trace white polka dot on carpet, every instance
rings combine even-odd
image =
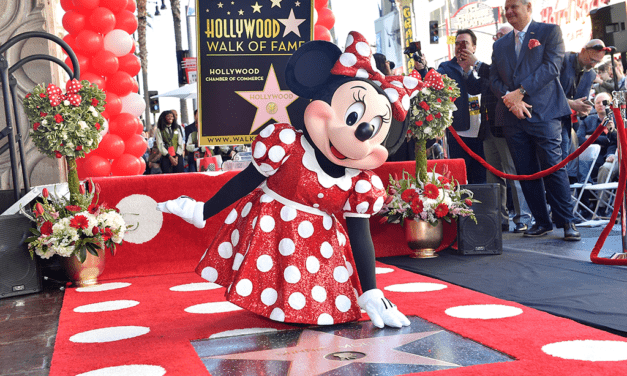
[[[119,326],[115,327],[111,327],[96,329],[76,334],[70,337],[70,341],[77,343],[95,343],[112,342],[137,337],[149,333],[150,329],[146,327],[136,326]]]
[[[376,270],[376,274],[385,274],[390,273],[394,271],[394,269],[390,268],[380,267],[376,267],[375,270]]]
[[[113,311],[125,309],[133,307],[141,303],[131,300],[117,300],[115,301],[109,301],[103,302],[80,306],[75,308],[73,312],[82,313],[87,313],[100,312]]]
[[[627,360],[627,342],[613,341],[589,340],[574,340],[554,343],[543,346],[542,351],[549,355],[570,360],[595,361],[623,361]]]
[[[236,336],[249,335],[263,333],[270,333],[277,332],[277,329],[273,328],[244,328],[242,329],[238,329],[226,331],[221,332],[213,334],[208,338],[212,339]]]
[[[443,284],[435,283],[431,283],[415,282],[413,283],[396,284],[385,287],[384,290],[395,292],[423,292],[436,291],[441,290],[447,288],[447,286]]]
[[[489,304],[482,304],[480,305],[470,305],[453,307],[446,310],[445,313],[452,317],[467,319],[497,319],[511,317],[519,315],[523,313],[522,309],[515,307],[503,305]]]
[[[243,309],[229,302],[212,302],[210,303],[205,303],[192,306],[185,308],[185,312],[191,313],[204,314],[218,313],[229,312]]]
[[[171,291],[184,292],[198,291],[211,290],[221,288],[223,287],[215,283],[207,282],[202,282],[200,283],[191,283],[183,285],[175,286],[170,288]]]
[[[113,290],[127,287],[131,285],[131,283],[121,282],[114,282],[110,283],[103,283],[98,285],[86,287],[81,287],[76,289],[76,291],[81,292],[99,292]]]
[[[163,367],[151,365],[124,365],[122,366],[118,366],[103,368],[83,373],[76,375],[77,376],[160,376],[164,375],[166,371]]]

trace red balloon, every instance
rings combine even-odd
[[[140,59],[136,56],[131,53],[118,58],[119,64],[119,70],[127,73],[131,76],[135,76],[140,73],[141,68],[141,64]]]
[[[73,5],[74,3],[75,8],[82,8],[88,10],[92,10],[98,7],[100,0],[73,0]]]
[[[133,93],[137,93],[139,92],[139,88],[138,83],[133,77],[132,81],[132,85],[133,84],[131,92]]]
[[[72,0],[60,0],[60,4],[61,6],[66,12],[71,10],[75,9],[75,7]]]
[[[115,94],[107,90],[106,94],[106,98],[105,111],[101,114],[108,119],[117,116],[121,112],[123,105],[120,98]]]
[[[323,8],[327,8],[328,6],[328,0],[315,0],[315,8],[318,12]]]
[[[117,135],[113,134],[106,134],[102,139],[98,147],[98,155],[107,159],[113,160],[117,158],[123,154],[125,149],[125,144],[121,137]]]
[[[100,34],[90,30],[84,30],[81,31],[77,34],[75,43],[78,49],[84,52],[90,56],[103,49],[104,44],[103,42],[103,38]]]
[[[134,0],[128,0],[128,1],[127,5],[125,9],[133,13],[135,13],[135,12],[137,8],[136,1]]]
[[[123,154],[118,158],[113,161],[111,171],[113,176],[127,176],[138,175],[140,172],[141,164],[138,158],[129,154]]]
[[[138,21],[134,14],[127,10],[123,10],[115,15],[116,20],[115,29],[120,29],[125,31],[131,35],[137,30],[138,25]]]
[[[104,76],[109,76],[117,72],[119,68],[119,64],[118,59],[112,52],[103,49],[95,54],[92,59],[92,69],[94,73]]]
[[[323,8],[319,10],[318,11],[318,17],[316,25],[324,26],[324,27],[328,29],[332,29],[335,23],[335,17],[332,11],[328,8]]]
[[[100,0],[100,5],[101,7],[105,7],[111,10],[112,12],[117,13],[127,7],[128,3],[128,0]]]
[[[83,164],[83,169],[87,177],[109,176],[111,171],[111,163],[106,159],[97,155],[93,155],[87,158]]]
[[[116,25],[116,17],[112,11],[103,7],[99,7],[93,10],[89,18],[89,28],[94,31],[102,34],[106,34],[114,29]]]
[[[65,41],[74,52],[76,50],[75,41],[75,37],[70,34],[67,34],[67,35],[63,37],[63,41]],[[68,54],[65,50],[66,49],[62,49],[62,51],[65,55],[69,55]]]
[[[65,13],[62,18],[62,22],[63,28],[71,34],[76,35],[86,27],[87,21],[87,17],[75,10],[70,10]]]
[[[139,125],[137,129],[136,134],[141,135],[144,131],[144,125],[142,121],[140,119],[139,124]]]
[[[85,56],[81,54],[76,54],[78,61],[80,69],[80,72],[85,72],[89,69],[90,63],[90,59]],[[69,55],[65,60],[65,62],[72,71],[73,72],[74,72],[74,68],[70,58]]]
[[[146,169],[146,162],[143,157],[142,159],[141,157],[138,159],[140,163],[140,169],[138,174],[136,175],[143,175],[145,173]]]
[[[132,92],[136,84],[133,78],[126,72],[118,71],[112,75],[108,77],[107,82],[107,86],[111,92],[115,93],[120,97],[124,97]]]
[[[145,139],[139,134],[135,134],[128,139],[124,142],[125,147],[124,150],[124,154],[129,154],[139,158],[146,152],[147,148],[147,143]]]
[[[97,85],[100,89],[105,90],[106,90],[106,81],[103,77],[92,72],[85,72],[81,71],[80,79],[82,80],[86,80],[92,83]]]
[[[323,26],[319,25],[316,25],[314,31],[314,39],[317,40],[331,41],[331,35],[328,29]]]
[[[109,133],[114,134],[120,136],[124,140],[128,139],[135,134],[138,127],[139,119],[131,114],[127,113],[120,113],[119,115],[111,119],[109,123]]]

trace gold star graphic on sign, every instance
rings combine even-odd
[[[272,5],[271,9],[272,8],[276,6],[280,8],[281,8],[281,4],[280,4],[282,0],[271,0],[272,4]]]
[[[223,2],[222,4],[221,2],[217,4],[218,6],[218,8],[223,8]]]
[[[280,22],[284,25],[285,25],[285,30],[283,36],[284,37],[290,33],[291,32],[295,33],[299,38],[300,36],[299,25],[305,21],[307,19],[296,19],[294,15],[293,8],[292,10],[291,8],[289,17],[286,19],[276,19]]]
[[[239,12],[238,10],[239,15],[243,15],[244,13],[244,11],[240,9]]]
[[[250,135],[268,121],[273,119],[276,122],[280,122],[290,123],[287,107],[299,97],[288,90],[281,90],[277,79],[273,65],[271,65],[264,87],[262,91],[236,91],[237,94],[257,108],[250,132]]]
[[[257,12],[261,13],[261,8],[262,6],[257,3],[259,2],[256,2],[255,5],[251,5],[251,6],[253,9],[253,13]]]

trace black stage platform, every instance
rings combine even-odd
[[[380,258],[379,261],[413,272],[445,281],[502,299],[514,301],[529,307],[574,320],[583,324],[627,337],[627,268],[594,264],[589,261],[589,255],[602,228],[587,229],[581,228],[582,242],[567,242],[562,240],[562,229],[557,229],[547,236],[535,239],[525,238],[518,234],[504,233],[504,247],[502,255],[481,255],[463,256],[450,249],[440,252],[439,257],[432,259],[414,259],[404,256]],[[600,257],[608,257],[614,252],[620,252],[619,226],[615,226],[600,253]]]

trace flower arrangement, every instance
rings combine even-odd
[[[449,176],[431,173],[425,182],[414,179],[408,172],[404,171],[402,179],[397,180],[390,176],[390,183],[387,189],[388,196],[380,213],[378,214],[385,216],[388,223],[402,223],[406,219],[420,219],[429,223],[435,227],[440,219],[448,222],[461,216],[470,216],[476,223],[476,218],[471,207],[473,203],[478,201],[473,198],[472,191],[461,188],[458,182]]]
[[[72,205],[64,195],[50,194],[46,187],[42,192],[42,201],[35,204],[31,214],[21,211],[37,224],[31,231],[34,235],[26,240],[32,258],[35,253],[42,258],[47,259],[56,254],[63,257],[77,256],[81,263],[85,261],[88,252],[94,256],[98,256],[98,250],[104,248],[110,250],[111,254],[115,255],[117,245],[122,244],[124,235],[127,228],[124,220],[118,211],[98,202],[99,198],[99,190],[90,179],[89,184],[90,189],[86,190],[84,185],[80,185],[78,201]]]
[[[59,158],[65,157],[68,168],[68,184],[70,192],[70,201],[72,205],[77,205],[79,184],[78,175],[76,168],[76,158],[82,158],[87,153],[97,148],[102,136],[100,131],[105,120],[101,113],[104,109],[106,95],[103,90],[85,80],[81,82],[73,78],[66,85],[65,95],[60,88],[52,84],[44,88],[43,84],[38,85],[26,95],[23,101],[23,106],[32,127],[30,137],[40,151],[47,156]]]

